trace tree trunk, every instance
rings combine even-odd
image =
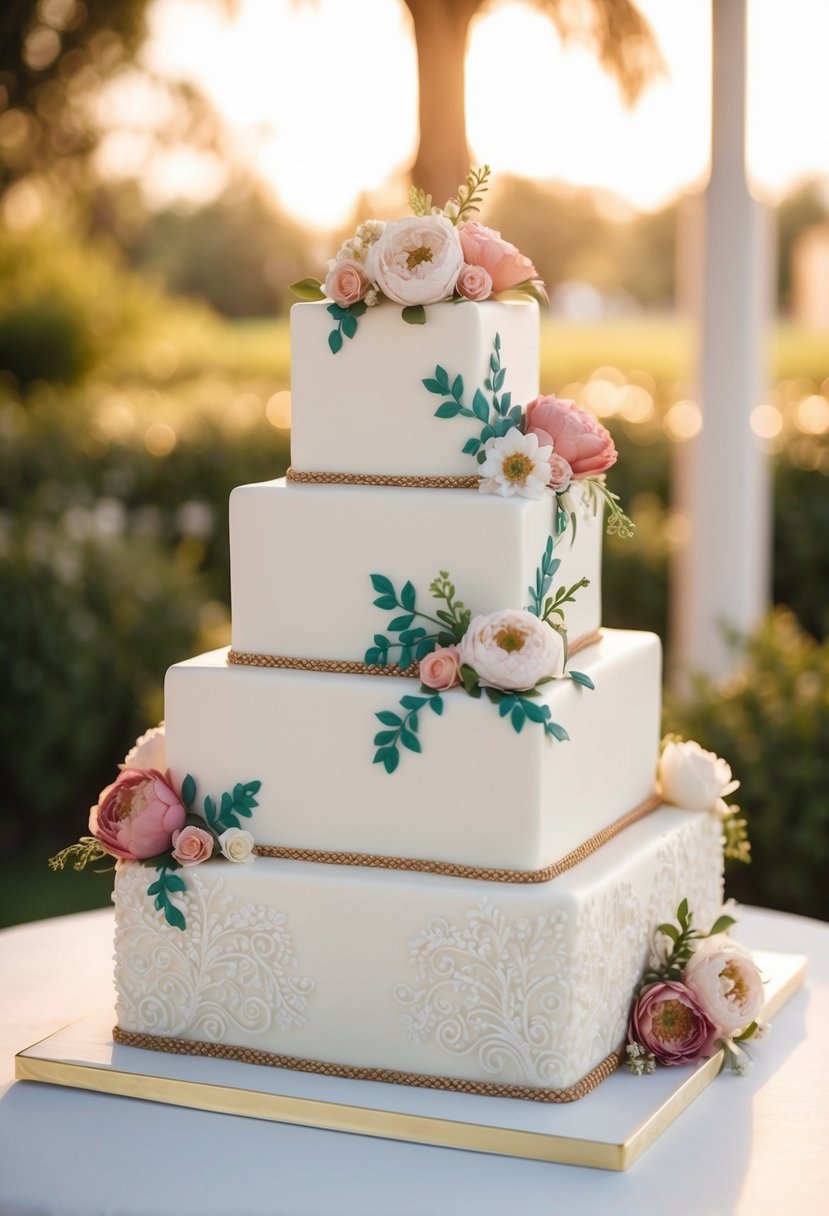
[[[465,179],[470,166],[466,135],[465,92],[465,59],[470,22],[484,0],[405,0],[413,20],[418,59],[420,140],[412,175],[415,184],[432,195],[436,205],[441,206],[456,193],[459,186]]]

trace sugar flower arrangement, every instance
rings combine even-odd
[[[608,533],[626,537],[633,535],[634,525],[620,507],[618,497],[606,485],[605,473],[616,463],[618,453],[611,435],[591,412],[578,406],[573,400],[540,395],[523,408],[513,402],[511,392],[505,389],[506,369],[501,362],[501,336],[496,333],[485,377],[469,401],[462,376],[448,372],[442,365],[436,365],[433,374],[423,379],[424,389],[442,399],[433,416],[442,419],[462,418],[472,420],[477,432],[465,441],[461,451],[477,460],[480,492],[540,499],[549,489],[556,497],[556,531],[559,536],[571,522],[573,538],[576,530],[576,508],[570,492],[575,482],[585,489],[587,507],[596,512],[601,501],[608,511]]]
[[[346,241],[328,265],[325,282],[309,277],[292,284],[291,289],[305,300],[331,300],[328,310],[336,324],[329,335],[329,347],[335,355],[342,347],[344,338],[354,338],[360,317],[384,298],[401,306],[403,319],[412,324],[424,324],[426,306],[448,300],[482,301],[504,291],[518,291],[546,300],[546,291],[531,261],[497,232],[469,218],[478,210],[489,184],[490,168],[486,165],[469,173],[457,196],[441,207],[433,206],[431,196],[412,186],[409,201],[413,215],[396,221],[369,220],[359,225],[354,235]]]
[[[402,696],[398,711],[384,710],[375,714],[383,728],[374,735],[375,761],[392,774],[399,765],[401,747],[417,754],[422,750],[418,732],[420,711],[426,707],[441,717],[445,708],[444,694],[455,688],[474,698],[487,697],[518,734],[528,721],[542,727],[546,736],[561,742],[570,738],[565,728],[552,720],[549,705],[539,702],[542,686],[553,680],[568,678],[581,687],[594,688],[591,678],[580,672],[567,670],[567,634],[563,622],[563,608],[588,581],[585,577],[572,586],[549,594],[560,560],[553,557],[553,537],[549,538],[532,587],[528,588],[529,607],[474,616],[459,599],[448,572],[442,570],[428,589],[440,606],[429,612],[419,609],[415,586],[407,581],[398,594],[391,580],[380,574],[371,575],[376,607],[396,614],[387,626],[388,634],[375,634],[364,660],[368,666],[387,667],[391,661],[404,670],[416,665],[421,684],[420,693]]]
[[[75,870],[110,857],[118,861],[135,861],[158,871],[147,892],[170,925],[183,930],[187,923],[178,896],[186,890],[185,880],[176,871],[197,865],[215,856],[240,864],[252,857],[254,836],[240,824],[252,814],[261,782],[237,783],[231,792],[223,792],[218,806],[210,795],[203,798],[204,815],[194,812],[197,784],[189,773],[178,790],[166,766],[164,724],[141,736],[126,757],[116,781],[104,789],[89,814],[89,834],[48,861],[53,870],[63,869],[70,859]]]
[[[706,934],[695,929],[687,900],[683,900],[677,909],[676,922],[658,925],[655,963],[643,976],[630,1015],[625,1063],[637,1075],[654,1072],[657,1064],[672,1066],[696,1063],[723,1049],[731,1069],[741,1074],[749,1063],[743,1044],[764,1031],[760,1018],[764,1005],[763,980],[748,951],[727,936],[727,932],[736,922],[730,915],[722,914]]]

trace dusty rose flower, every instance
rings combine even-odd
[[[723,935],[716,935],[700,944],[685,967],[684,976],[685,982],[721,1036],[729,1036],[744,1029],[759,1018],[764,1006],[763,984],[758,968],[746,949]]]
[[[640,994],[633,1007],[628,1030],[629,1041],[639,1043],[663,1065],[677,1065],[696,1062],[712,1054],[718,1034],[717,1029],[708,1018],[694,994],[682,982],[662,981],[651,985]]]
[[[371,285],[365,269],[359,262],[352,260],[344,260],[334,264],[327,274],[324,285],[325,292],[335,303],[344,308],[358,302],[365,294]]]
[[[561,677],[564,666],[564,647],[561,635],[530,612],[522,610],[507,610],[473,618],[459,646],[460,663],[471,667],[479,677],[482,684],[506,691],[522,691],[532,688],[544,677]]]
[[[549,485],[552,490],[559,492],[567,490],[573,480],[573,473],[569,462],[557,453],[553,452],[550,461],[551,475]]]
[[[487,299],[492,293],[493,289],[492,279],[485,267],[464,264],[458,277],[456,288],[460,295],[471,301],[479,301]]]
[[[536,434],[540,444],[552,444],[554,452],[570,463],[574,479],[602,474],[616,462],[617,453],[612,437],[593,414],[577,406],[574,401],[558,399],[554,396],[540,396],[526,406],[527,432]]]
[[[670,741],[664,748],[658,765],[658,778],[663,797],[666,801],[689,810],[723,812],[726,808],[722,798],[739,788],[739,782],[732,780],[732,771],[727,762],[693,741],[676,742]]]
[[[214,842],[212,835],[207,831],[193,825],[188,825],[174,833],[172,839],[174,859],[184,866],[190,866],[199,864],[210,858],[213,852]]]
[[[367,272],[386,297],[404,306],[425,305],[445,300],[452,295],[463,264],[463,256],[456,228],[444,216],[433,215],[421,217],[409,217],[386,224],[381,235],[367,252]]]
[[[169,849],[173,834],[185,824],[186,812],[178,794],[172,786],[170,775],[153,769],[145,770],[125,768],[114,783],[103,790],[96,805],[90,809],[89,829],[112,856],[127,860],[137,860],[153,857]]]
[[[153,769],[163,773],[166,769],[165,738],[164,724],[162,723],[156,727],[150,729],[139,737],[126,756],[121,769],[129,768],[143,770]]]
[[[240,863],[249,860],[254,846],[254,838],[251,832],[238,828],[227,828],[218,838],[218,842],[222,855],[232,862]]]
[[[493,292],[500,292],[537,277],[537,272],[533,264],[513,245],[501,237],[500,233],[476,222],[469,222],[460,229],[460,238],[465,262],[483,268],[490,274]]]
[[[461,683],[459,650],[455,644],[445,647],[437,647],[435,651],[423,658],[420,662],[419,673],[421,682],[428,687],[440,691],[444,691]]]

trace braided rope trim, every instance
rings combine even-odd
[[[257,856],[286,860],[426,873],[469,879],[524,885],[546,883],[575,867],[629,826],[651,813],[662,804],[661,796],[655,793],[631,811],[598,832],[557,861],[537,870],[521,870],[486,867],[427,859],[408,858],[352,852],[337,851],[333,852],[287,846],[256,845],[253,851]]]
[[[406,668],[393,664],[383,666],[366,664],[360,661],[344,660],[310,659],[231,650],[227,654],[227,663],[234,665],[333,673],[412,678],[419,676],[419,663],[415,662]],[[569,657],[601,640],[601,632],[597,631],[577,638],[568,648]]]
[[[409,488],[446,489],[477,489],[480,480],[479,476],[432,476],[340,473],[328,472],[299,471],[289,467],[285,477],[288,482],[296,484],[327,484],[385,486]]]
[[[344,1065],[289,1056],[256,1049],[127,1031],[115,1026],[112,1032],[116,1044],[183,1055],[227,1059],[263,1066],[288,1069],[313,1074],[488,1096],[521,1099],[552,1104],[568,1103],[584,1097],[615,1071],[621,1062],[621,1053],[615,1050],[575,1084],[565,1089],[545,1089],[532,1086],[473,1081],[465,1079],[404,1072],[390,1069]]]

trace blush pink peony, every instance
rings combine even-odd
[[[488,271],[483,266],[475,266],[465,263],[462,268],[456,284],[456,288],[460,295],[471,301],[479,301],[487,299],[493,293],[493,286],[492,279]]]
[[[457,646],[451,645],[446,647],[439,647],[421,660],[419,670],[421,682],[427,687],[439,691],[447,690],[461,683],[459,650]]]
[[[214,840],[211,833],[194,825],[188,825],[172,835],[173,853],[173,858],[183,866],[190,866],[199,864],[207,860],[212,856],[214,845]]]
[[[562,676],[564,667],[564,644],[560,634],[530,612],[523,610],[507,610],[474,617],[459,646],[460,662],[476,671],[482,685],[506,691],[525,691],[534,687],[542,678]]]
[[[641,993],[635,1002],[628,1029],[629,1040],[640,1044],[662,1064],[671,1066],[696,1062],[711,1055],[718,1037],[718,1030],[709,1019],[694,993],[682,983],[671,981],[661,981],[650,986]]]
[[[386,297],[404,306],[427,305],[451,298],[463,263],[463,256],[457,231],[450,221],[438,214],[420,217],[409,217],[386,224],[381,235],[370,247],[367,254],[367,272]]]
[[[170,775],[153,769],[145,770],[125,768],[114,783],[103,790],[96,805],[90,810],[89,831],[113,857],[128,860],[138,860],[157,856],[170,848],[172,837],[185,824],[186,812],[179,795],[172,786]]]
[[[371,284],[364,267],[358,261],[345,259],[334,264],[325,279],[324,288],[325,292],[335,303],[344,308],[356,303],[364,297]]]
[[[593,414],[577,406],[574,401],[557,399],[553,396],[540,396],[526,406],[527,432],[536,435],[540,444],[552,444],[554,452],[569,463],[574,479],[600,475],[613,465],[618,457],[612,437]]]
[[[687,985],[721,1035],[728,1036],[743,1030],[761,1016],[765,1001],[762,978],[749,952],[738,944],[720,934],[700,944],[685,967],[684,978]]]
[[[469,222],[459,230],[464,259],[468,264],[485,269],[490,275],[493,292],[500,292],[537,277],[537,272],[532,262],[513,245],[501,237],[500,233],[476,222]]]

